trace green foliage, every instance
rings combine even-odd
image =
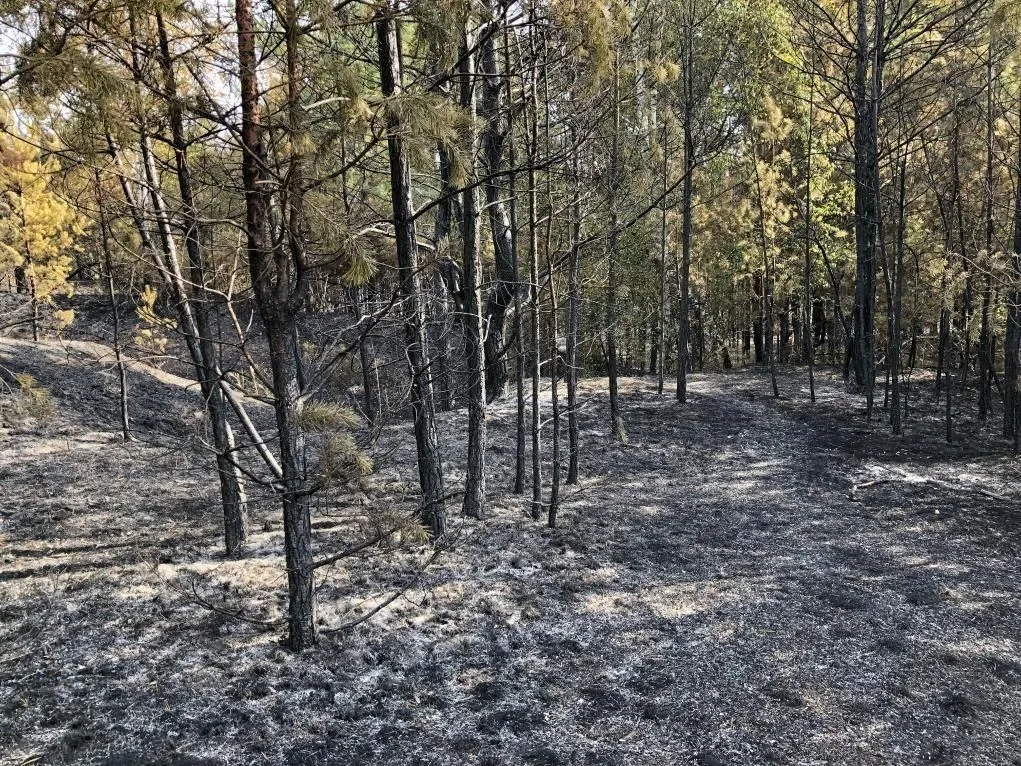
[[[564,35],[568,50],[583,63],[584,77],[590,89],[595,89],[604,84],[610,74],[615,50],[620,41],[626,36],[630,28],[630,11],[627,3],[620,0],[551,0],[548,11],[553,22]]]
[[[352,433],[359,424],[359,418],[350,408],[330,402],[307,402],[297,412],[299,427],[314,438],[317,445],[317,458],[312,474],[320,489],[343,488],[372,473],[374,461],[358,445]]]
[[[74,206],[63,197],[60,189],[61,173],[57,159],[44,153],[42,132],[31,122],[27,122],[24,135],[9,133],[0,136],[0,271],[15,271],[35,302],[50,304],[56,295],[70,295],[74,289],[68,280],[80,238],[85,233],[88,221]],[[57,320],[66,325],[74,317],[63,313]]]
[[[319,433],[323,433],[338,429],[353,429],[357,427],[359,420],[354,411],[347,407],[331,403],[319,402],[309,402],[302,407],[298,415],[299,424],[302,430]]]
[[[361,450],[352,435],[347,432],[336,432],[330,434],[321,442],[313,474],[319,486],[324,489],[346,486],[359,479],[371,474],[373,469],[373,460]]]
[[[55,413],[55,408],[52,395],[29,373],[18,373],[13,375],[14,386],[4,385],[6,395],[0,396],[0,422],[6,427],[23,427],[52,420]]]
[[[149,352],[159,355],[165,353],[168,341],[167,332],[176,329],[176,322],[169,318],[160,316],[157,311],[156,306],[159,296],[158,292],[149,285],[145,285],[143,290],[136,298],[136,312],[141,324],[136,329],[135,342],[139,347]]]
[[[418,518],[394,508],[387,504],[381,504],[370,509],[369,513],[361,520],[361,532],[364,539],[379,540],[388,548],[396,548],[409,545],[424,545],[430,542],[429,534]]]

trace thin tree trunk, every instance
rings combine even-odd
[[[540,396],[541,370],[541,357],[540,288],[538,272],[538,237],[536,171],[538,146],[537,75],[533,42],[530,90],[530,121],[527,108],[525,113],[528,138],[528,226],[529,238],[531,326],[532,346],[531,392],[532,398],[531,421],[532,497],[531,516],[537,520],[541,517],[542,511],[541,415]]]
[[[223,503],[225,546],[228,554],[234,554],[244,546],[248,535],[247,503],[240,471],[234,459],[234,441],[227,418],[227,407],[218,379],[215,347],[210,322],[211,300],[205,284],[205,273],[197,210],[192,189],[182,108],[178,96],[173,59],[162,13],[155,13],[160,50],[160,62],[164,78],[164,89],[167,100],[176,172],[182,207],[181,213],[185,223],[185,245],[188,256],[190,283],[196,298],[191,300],[201,362],[197,370],[212,428]],[[185,293],[180,299],[190,301]]]
[[[576,131],[572,127],[572,174],[573,196],[571,210],[571,244],[569,271],[569,298],[567,342],[567,390],[569,453],[567,484],[576,485],[579,480],[580,430],[578,415],[579,338],[581,304],[581,261],[580,257],[581,225],[581,193],[579,163],[579,149]],[[660,366],[664,365],[661,357]]]
[[[460,297],[452,293],[457,287],[453,282],[452,266],[454,262],[449,255],[452,224],[452,211],[460,210],[452,184],[449,152],[442,145],[436,150],[441,181],[441,201],[436,207],[434,230],[434,244],[438,262],[437,274],[433,284],[434,299],[433,303],[432,320],[429,324],[427,334],[433,358],[432,382],[437,411],[450,412],[454,405],[452,391],[453,383],[452,372],[448,366],[448,360],[452,355],[450,339],[453,326],[451,312],[458,309]]]
[[[676,400],[682,403],[687,403],[687,374],[690,363],[689,344],[690,301],[689,292],[692,237],[693,177],[695,165],[695,155],[692,99],[693,95],[693,50],[694,0],[688,0],[684,22],[683,111],[682,118],[683,146],[682,219],[681,242],[681,260],[678,278],[678,315],[676,389]]]
[[[811,77],[809,87],[808,124],[806,158],[805,228],[804,256],[805,260],[804,276],[803,321],[802,340],[804,357],[808,367],[810,395],[810,401],[814,403],[816,399],[814,373],[814,337],[812,319],[813,296],[812,287],[812,159],[814,132],[814,77]]]
[[[284,545],[288,579],[289,611],[289,646],[298,652],[316,643],[317,635],[310,513],[304,438],[299,421],[301,402],[296,363],[295,316],[304,301],[304,277],[301,246],[301,157],[291,157],[287,173],[289,208],[286,212],[290,261],[279,260],[271,266],[266,257],[272,251],[266,237],[269,207],[265,180],[266,156],[259,102],[260,94],[257,76],[256,29],[250,0],[235,0],[242,121],[241,130],[243,188],[245,192],[247,253],[253,288],[268,339],[282,474],[281,488],[285,536]],[[300,80],[297,65],[298,18],[293,1],[286,4],[284,23],[286,36],[288,128],[291,133],[297,130]]]
[[[505,191],[500,184],[498,173],[503,169],[504,147],[509,131],[505,118],[506,110],[502,102],[504,90],[498,69],[495,48],[495,34],[487,34],[481,48],[482,91],[481,110],[485,123],[482,139],[484,164],[487,177],[485,184],[486,204],[493,241],[496,278],[486,304],[485,365],[487,399],[491,402],[505,393],[508,375],[504,337],[504,328],[506,312],[514,298],[517,287],[516,256],[510,218],[503,197]],[[488,0],[491,12],[496,15],[495,0]]]
[[[856,63],[854,77],[854,98],[855,200],[856,282],[854,316],[854,340],[852,362],[857,388],[865,392],[867,401],[867,416],[871,417],[874,395],[875,361],[874,342],[875,334],[874,325],[876,284],[877,214],[876,206],[879,193],[878,140],[879,96],[882,90],[882,82],[885,16],[885,1],[878,0],[874,28],[874,40],[870,38],[868,27],[868,0],[856,0]]]
[[[758,163],[758,157],[753,140],[753,160],[759,223],[759,236],[763,267],[763,300],[766,315],[764,332],[766,360],[769,368],[773,396],[778,398],[779,394],[777,378],[773,331],[774,325],[773,298],[773,273],[775,268],[774,257],[770,252],[771,248],[767,240],[765,221],[766,213],[762,195],[761,180]]]
[[[480,217],[478,187],[473,181],[462,193],[463,222],[462,226],[466,337],[468,348],[469,378],[467,459],[463,511],[469,517],[481,519],[484,513],[485,493],[486,409],[486,368],[484,350],[484,333],[481,296],[482,270],[480,247]],[[470,54],[474,42],[466,32],[460,70],[461,104],[469,116],[468,149],[473,169],[477,168],[479,144],[476,108],[474,55]]]
[[[181,283],[175,252],[165,252],[153,239],[143,217],[141,204],[131,188],[121,155],[111,136],[107,134],[106,139],[109,152],[117,168],[116,173],[127,208],[142,244],[143,250],[154,254],[156,267],[170,295],[179,296]],[[276,480],[281,480],[283,475],[279,463],[269,450],[265,441],[229,384],[218,370],[217,375],[223,393],[259,455]],[[187,348],[194,364],[199,365],[200,354],[189,304],[179,298],[174,297],[179,321]],[[144,161],[149,154],[147,141],[141,140],[140,144]],[[147,162],[142,162],[145,168],[149,167]]]
[[[104,201],[104,196],[99,172],[97,168],[94,174],[100,223],[100,232],[108,296],[113,323],[113,343],[119,388],[119,410],[122,438],[125,442],[132,441],[129,412],[129,394],[126,369],[122,354],[121,337],[120,309],[118,304],[114,278],[112,255],[110,245],[110,234]]]
[[[562,461],[561,444],[561,413],[558,384],[560,369],[557,339],[559,330],[558,321],[558,309],[552,259],[547,252],[547,266],[550,301],[551,327],[551,372],[552,446],[552,470],[548,517],[548,526],[554,529],[557,525],[557,518],[561,480],[561,465]]]
[[[517,210],[517,173],[515,169],[517,164],[513,111],[508,112],[508,153],[511,170],[509,176],[511,233],[514,276],[515,281],[513,299],[514,310],[515,380],[516,405],[515,410],[515,471],[513,491],[516,495],[524,494],[526,463],[526,406],[525,383],[524,327],[520,257],[517,242],[518,223]],[[511,72],[509,36],[506,23],[504,29],[504,68],[506,72]],[[507,76],[507,103],[513,103],[512,78]]]
[[[366,417],[369,423],[374,423],[380,415],[380,409],[377,388],[377,375],[375,367],[371,340],[366,333],[360,337],[358,344],[359,358],[363,387],[363,394]],[[359,286],[354,289],[354,308],[361,317],[364,305],[364,287]]]
[[[555,206],[552,175],[547,168],[545,175],[545,200],[547,208],[544,243],[544,251],[547,263],[547,277],[550,305],[550,324],[549,343],[550,385],[552,424],[552,449],[551,488],[548,514],[548,526],[553,529],[556,525],[556,517],[561,481],[560,405],[558,391],[559,370],[558,309],[556,301],[556,286],[554,281],[552,240]],[[543,39],[543,50],[542,86],[544,107],[543,136],[547,157],[552,151],[551,118],[548,63],[549,59],[548,43]]]
[[[1015,186],[1012,253],[1011,260],[1011,288],[1007,294],[1007,323],[1004,344],[1004,395],[1003,436],[1013,439],[1016,454],[1021,436],[1021,389],[1019,389],[1021,366],[1021,145],[1019,145],[1017,159],[1018,174],[1014,181]],[[1021,121],[1021,109],[1019,109],[1019,121]]]
[[[295,335],[285,322],[279,324],[271,317],[266,325],[274,387],[274,407],[279,435],[280,462],[284,477],[282,491],[285,560],[288,574],[289,644],[293,651],[300,651],[315,644],[317,639],[316,605],[312,548],[312,533],[304,439],[299,421],[300,391],[295,366]]]
[[[432,393],[425,347],[424,321],[413,209],[409,153],[403,137],[404,127],[392,109],[388,114],[387,135],[392,200],[400,290],[403,298],[406,353],[412,378],[411,395],[420,483],[423,494],[423,520],[437,537],[445,532],[446,522],[442,466],[435,428]],[[398,97],[403,90],[400,45],[392,4],[386,3],[379,11],[375,19],[379,56],[379,64],[383,95],[388,98]]]
[[[985,219],[985,251],[986,265],[983,289],[978,359],[979,395],[979,418],[985,422],[992,409],[992,398],[991,379],[993,368],[992,340],[993,338],[991,309],[992,301],[992,254],[995,226],[994,199],[993,188],[995,180],[993,167],[994,163],[993,70],[992,50],[987,52],[986,65],[986,112]]]
[[[945,423],[946,439],[947,443],[952,443],[953,439],[953,413],[952,409],[953,391],[953,386],[950,378],[952,367],[952,333],[948,330],[945,339],[945,349],[943,354],[944,364],[944,372],[946,379],[945,402]],[[947,317],[949,322],[950,314],[947,310]]]
[[[893,434],[902,434],[901,388],[902,324],[902,314],[904,283],[904,257],[906,233],[906,184],[908,148],[901,159],[899,171],[898,204],[898,220],[893,282],[892,318],[890,330],[890,349],[888,368],[892,377],[892,404],[890,416]]]
[[[613,102],[613,121],[610,166],[609,225],[607,254],[608,258],[608,275],[606,313],[606,345],[612,438],[625,444],[627,439],[620,408],[618,386],[618,364],[616,343],[617,303],[617,263],[619,255],[618,198],[621,171],[620,164],[620,72],[619,51],[614,51],[612,96]]]
[[[663,396],[665,380],[666,315],[668,230],[667,229],[667,200],[664,195],[661,205],[660,253],[659,286],[659,309],[658,314],[656,346],[657,372],[657,393]],[[666,195],[668,180],[668,136],[667,121],[664,116],[662,131],[662,148],[663,158],[661,171],[663,191]]]

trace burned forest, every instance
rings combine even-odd
[[[1021,765],[1021,6],[1006,0],[471,0],[87,0],[9,0],[0,14],[0,766],[444,765],[513,766]]]

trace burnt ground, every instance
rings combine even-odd
[[[378,546],[323,573],[320,619],[327,629],[358,619],[395,592],[403,594],[359,627],[323,636],[319,647],[298,657],[280,648],[280,631],[240,621],[197,604],[195,598],[263,620],[279,618],[284,587],[279,526],[271,499],[253,494],[254,540],[245,558],[228,561],[219,553],[215,487],[194,419],[197,395],[182,382],[140,366],[132,372],[141,442],[122,445],[116,437],[113,379],[98,353],[0,340],[0,365],[30,371],[53,393],[56,412],[46,423],[25,421],[0,430],[0,762],[7,764],[656,764],[960,764],[1021,765],[1021,526],[1016,489],[1018,467],[994,427],[960,419],[957,443],[945,445],[939,420],[918,410],[901,438],[861,417],[861,406],[829,372],[820,375],[820,401],[808,404],[802,372],[789,371],[780,382],[786,398],[774,402],[761,372],[695,376],[687,406],[656,395],[652,381],[628,379],[623,386],[628,445],[609,442],[604,381],[586,382],[581,486],[565,488],[560,529],[550,531],[527,518],[527,502],[508,493],[513,455],[513,402],[497,404],[491,418],[489,518],[480,524],[455,517],[448,547],[423,570],[432,552],[424,545]],[[317,541],[323,554],[370,534],[379,517],[413,504],[415,473],[409,427],[390,425],[376,446],[378,471],[363,493],[317,508]],[[449,488],[457,488],[464,414],[442,418]]]

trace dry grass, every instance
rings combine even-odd
[[[320,618],[327,627],[358,617],[400,587],[404,595],[356,631],[324,637],[318,648],[297,658],[279,647],[279,634],[203,609],[185,594],[191,586],[210,601],[270,621],[282,615],[281,534],[271,499],[254,497],[255,539],[245,558],[227,561],[219,552],[215,481],[193,444],[195,393],[140,368],[132,376],[146,443],[119,444],[106,372],[76,356],[0,340],[0,363],[28,371],[53,392],[57,420],[47,427],[0,434],[0,762],[103,764],[731,764],[947,764],[1005,766],[1021,762],[1021,628],[1016,466],[989,428],[962,421],[961,445],[941,446],[939,422],[915,416],[899,439],[850,412],[858,404],[825,375],[820,403],[808,405],[794,376],[781,381],[789,398],[774,403],[760,375],[695,376],[690,404],[682,407],[638,380],[624,386],[629,446],[609,442],[605,398],[592,380],[583,417],[583,482],[565,493],[562,528],[550,531],[526,519],[526,503],[508,493],[513,452],[511,403],[497,405],[491,417],[490,517],[481,524],[455,519],[455,545],[420,575],[428,549],[381,547],[323,573]],[[385,428],[378,451],[393,454],[374,479],[370,500],[320,508],[316,521],[321,554],[355,541],[372,529],[370,509],[413,506],[416,475],[409,429],[404,425]],[[452,413],[442,423],[450,488],[458,486],[464,414]],[[880,481],[849,496],[853,485]]]

